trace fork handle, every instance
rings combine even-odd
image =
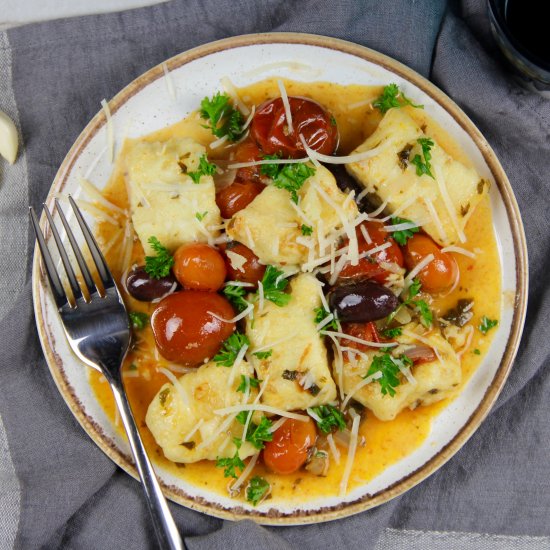
[[[159,544],[159,548],[163,550],[185,550],[185,547],[171,513],[143,444],[121,380],[112,377],[109,381],[126,432],[144,490],[147,502]]]

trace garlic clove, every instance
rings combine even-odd
[[[0,156],[4,157],[12,165],[16,160],[18,148],[18,134],[17,129],[14,123],[4,112],[0,111]]]

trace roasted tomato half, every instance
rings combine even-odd
[[[290,131],[283,102],[280,97],[263,103],[257,110],[250,126],[251,135],[263,152],[270,155],[279,154],[287,158],[298,158],[305,155],[303,144],[300,139],[301,134],[310,148],[323,154],[330,155],[334,153],[338,145],[338,131],[334,119],[321,105],[307,98],[295,97],[288,97],[292,120],[292,131]]]

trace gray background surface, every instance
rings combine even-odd
[[[335,2],[305,0],[291,7],[288,2],[219,1],[174,1],[151,8],[16,28],[0,35],[0,108],[10,113],[21,127],[25,150],[14,167],[0,166],[0,305],[0,414],[8,440],[0,449],[2,465],[2,517],[11,518],[20,510],[16,546],[20,548],[154,548],[154,542],[138,484],[113,466],[87,437],[68,412],[47,371],[34,328],[30,290],[31,239],[26,220],[26,204],[40,205],[68,148],[97,109],[101,98],[110,97],[142,72],[170,56],[201,43],[233,35],[276,30],[310,32],[352,40],[397,58],[434,81],[467,112],[491,143],[509,175],[524,218],[530,257],[530,300],[526,331],[512,374],[492,414],[465,447],[446,466],[406,495],[374,510],[338,522],[297,528],[265,529],[246,522],[233,525],[175,506],[174,514],[190,548],[240,548],[245,545],[261,548],[434,548],[549,548],[550,469],[549,382],[546,370],[550,353],[549,244],[550,102],[523,90],[511,79],[490,38],[484,2],[477,0],[449,4],[424,0]],[[11,545],[10,534],[1,544]]]

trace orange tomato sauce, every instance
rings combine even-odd
[[[125,386],[145,444],[157,464],[193,484],[221,494],[226,494],[228,480],[222,470],[209,461],[178,465],[166,459],[145,424],[145,416],[150,402],[167,379],[155,369],[166,363],[156,351],[150,327],[140,331],[136,349],[130,352],[124,366]],[[496,320],[500,317],[501,281],[498,253],[492,223],[489,201],[487,196],[477,208],[466,228],[469,249],[477,252],[475,260],[455,253],[461,275],[460,284],[450,295],[435,299],[431,307],[438,316],[455,305],[458,298],[474,299],[476,314],[470,324],[478,327],[482,314]],[[360,435],[365,438],[365,445],[358,448],[348,486],[349,491],[367,482],[418,448],[430,433],[432,420],[450,401],[445,400],[435,404],[401,412],[393,421],[382,422],[368,412],[360,427]],[[375,129],[382,115],[368,105],[350,108],[357,103],[375,99],[381,93],[381,87],[345,86],[322,82],[308,83],[284,81],[288,94],[310,97],[326,107],[336,118],[340,134],[339,154],[347,154],[366,139]],[[266,477],[272,487],[272,502],[288,500],[298,503],[324,496],[337,495],[346,459],[346,449],[340,446],[342,457],[338,465],[332,460],[327,477],[320,478],[303,470],[284,476],[271,473],[259,462],[253,473]],[[171,137],[188,136],[205,145],[214,140],[210,132],[202,127],[198,116],[192,115],[178,123],[140,138],[149,141],[165,140]],[[120,262],[123,228],[100,222],[97,228],[100,245],[112,247],[105,256],[118,281],[121,277]],[[468,165],[472,164],[450,136],[422,110],[405,107],[419,124],[426,124],[427,130],[451,156]],[[457,390],[457,395],[482,360],[490,344],[491,334],[483,335],[476,328],[469,350],[462,357],[463,382]],[[122,433],[109,386],[100,374],[90,368],[89,377],[91,386],[100,404]],[[104,191],[104,197],[126,209],[127,200],[122,161],[125,152],[123,146],[110,181]],[[279,96],[276,79],[269,79],[239,90],[240,96],[246,103],[259,105],[264,100]],[[125,294],[128,310],[152,313],[155,304],[139,302]],[[132,263],[143,263],[143,249],[136,239],[132,251]]]

